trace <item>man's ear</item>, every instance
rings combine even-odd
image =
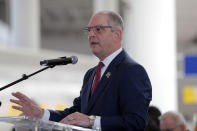
[[[113,37],[115,41],[121,41],[122,37],[122,31],[118,30],[115,30],[114,33]]]
[[[182,131],[187,131],[187,129],[185,125],[184,124],[180,124],[180,127]]]

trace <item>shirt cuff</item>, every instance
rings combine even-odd
[[[50,114],[49,110],[44,109],[44,113],[42,118],[40,119],[45,120],[49,120],[50,116]]]
[[[93,129],[101,131],[101,117],[100,116],[96,116],[96,118],[94,122],[94,124],[92,128]]]

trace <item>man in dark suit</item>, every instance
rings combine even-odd
[[[62,111],[44,110],[39,107],[26,96],[21,93],[20,92],[11,94],[20,100],[12,100],[10,101],[20,105],[22,107],[14,106],[12,108],[22,111],[24,115],[36,117],[44,119],[46,118],[53,121],[59,121],[63,123],[96,129],[100,129],[103,131],[143,131],[146,125],[147,119],[147,112],[152,96],[152,88],[147,74],[144,68],[131,59],[122,47],[122,42],[123,22],[121,17],[116,13],[109,11],[103,11],[94,15],[85,29],[88,33],[89,44],[94,55],[99,58],[100,62],[97,66],[87,71],[84,77],[83,85],[79,96],[73,101],[73,106]]]

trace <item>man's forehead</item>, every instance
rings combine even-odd
[[[92,17],[89,22],[88,26],[92,26],[101,25],[107,25],[108,23],[108,16],[105,14],[97,14],[93,16]]]

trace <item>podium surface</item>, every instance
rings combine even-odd
[[[29,117],[25,116],[15,116],[11,117],[0,117],[0,122],[3,122],[13,124],[15,128],[15,131],[95,131],[97,130],[87,129],[89,128],[84,128],[76,126],[64,124],[56,122],[50,121],[46,121],[39,119]]]

